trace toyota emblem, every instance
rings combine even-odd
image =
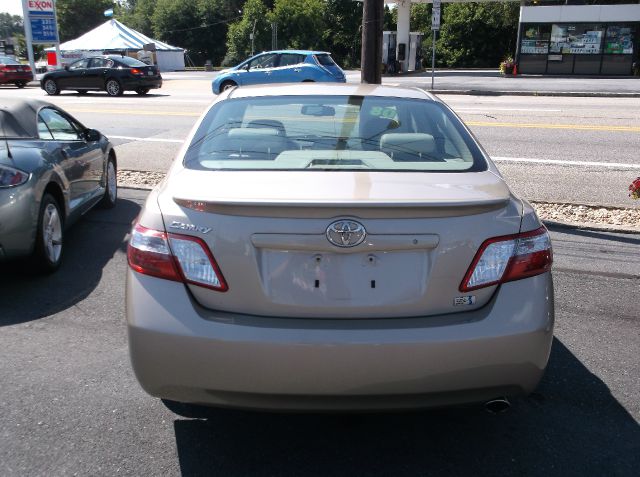
[[[326,236],[329,242],[339,247],[353,247],[362,243],[365,239],[366,235],[366,231],[363,225],[353,220],[338,220],[329,225],[326,231]]]

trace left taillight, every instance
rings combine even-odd
[[[0,188],[5,188],[18,186],[24,184],[29,178],[29,174],[21,170],[6,166],[0,164]]]
[[[137,68],[131,68],[130,70],[131,74],[136,75],[144,75],[144,71],[141,70]]]
[[[483,242],[475,256],[459,288],[460,292],[465,292],[498,284],[521,279],[545,273],[551,269],[553,258],[551,242],[545,226],[535,230],[515,235],[491,238]]]
[[[227,291],[228,287],[217,264],[206,243],[197,237],[175,234],[149,229],[137,224],[132,229],[128,247],[128,261],[131,268],[140,273],[169,280],[193,284],[218,291]]]

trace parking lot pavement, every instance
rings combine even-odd
[[[263,476],[413,476],[422,475],[465,476],[473,475],[556,476],[610,475],[635,477],[640,466],[640,361],[640,325],[638,321],[639,239],[633,236],[581,231],[551,231],[555,250],[556,334],[548,371],[533,396],[516,399],[510,412],[494,416],[477,407],[393,414],[329,415],[255,413],[217,410],[206,419],[187,419],[176,416],[140,389],[129,365],[124,314],[125,237],[147,193],[122,189],[116,209],[94,210],[68,231],[66,257],[60,272],[49,276],[32,276],[18,264],[0,267],[1,312],[0,320],[0,476],[62,475]]]

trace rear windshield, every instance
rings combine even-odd
[[[122,57],[111,57],[114,59],[118,62],[133,67],[142,67],[147,66],[146,64],[136,59],[130,57],[124,56]]]
[[[11,65],[19,65],[22,64],[12,58],[7,56],[0,56],[0,64]]]
[[[187,168],[211,170],[344,170],[429,171],[456,172],[485,170],[487,165],[475,143],[457,118],[442,104],[429,100],[407,99],[387,97],[337,96],[280,96],[230,99],[216,104],[205,116],[185,156],[184,163]]]
[[[318,54],[320,55],[315,55],[317,59],[319,64],[325,66],[336,66],[336,64],[333,60],[329,54]]]

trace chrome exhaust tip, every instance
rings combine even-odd
[[[484,404],[485,408],[489,413],[493,414],[497,414],[505,412],[512,406],[506,397],[500,397],[488,401]]]

